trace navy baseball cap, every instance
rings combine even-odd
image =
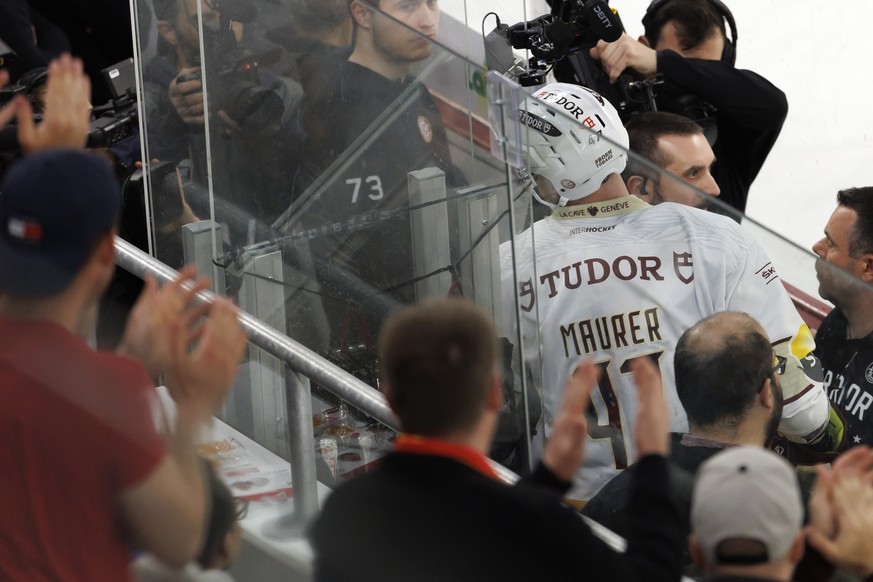
[[[120,190],[113,172],[108,162],[94,154],[76,150],[57,149],[27,156],[8,171],[0,187],[0,292],[19,297],[46,297],[60,293],[68,287],[89,256],[98,237],[108,232],[117,221],[121,205]]]

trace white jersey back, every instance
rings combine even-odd
[[[501,246],[504,300],[514,301],[508,294],[516,288],[521,311],[524,355],[542,392],[547,438],[568,374],[582,358],[591,357],[603,370],[599,384],[591,398],[595,420],[590,421],[585,461],[569,497],[588,500],[599,488],[635,459],[633,425],[636,414],[636,396],[629,361],[646,356],[656,361],[662,373],[673,431],[687,431],[687,419],[676,394],[673,367],[674,349],[682,333],[703,318],[725,310],[746,312],[761,323],[773,343],[782,342],[803,352],[801,358],[812,350],[812,340],[765,253],[736,223],[724,217],[672,203],[650,206],[632,195],[604,202],[558,209],[515,239],[515,278],[509,242]],[[826,422],[827,402],[793,405],[816,409],[814,424]],[[804,376],[804,392],[811,386]],[[794,367],[802,373],[798,359]]]

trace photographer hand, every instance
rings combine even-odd
[[[169,99],[180,118],[187,124],[200,125],[204,124],[204,110],[201,78],[200,77],[200,67],[186,67],[181,70],[171,83],[168,90]]]
[[[657,72],[657,52],[643,44],[631,38],[626,32],[616,41],[611,43],[601,40],[589,52],[591,57],[601,62],[604,70],[610,77],[610,82],[614,83],[627,68],[631,68],[649,78],[654,76]]]
[[[49,63],[45,99],[45,114],[42,122],[36,126],[33,120],[33,112],[29,102],[22,99],[17,108],[18,130],[18,139],[24,152],[29,153],[55,148],[82,148],[86,145],[90,121],[90,79],[84,74],[82,61],[65,54]]]

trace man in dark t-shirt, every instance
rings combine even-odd
[[[350,52],[341,50],[321,58],[323,69],[331,73],[318,75],[306,89],[301,122],[307,135],[304,162],[295,182],[293,208],[282,228],[291,234],[305,234],[321,285],[325,309],[337,339],[341,329],[358,328],[363,341],[376,336],[388,302],[411,303],[415,298],[408,173],[433,167],[449,173],[451,165],[446,134],[435,103],[427,88],[409,73],[413,65],[430,57],[439,22],[439,9],[436,0],[380,0],[351,0],[349,7],[355,27],[355,39]]]

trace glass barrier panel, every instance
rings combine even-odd
[[[484,70],[440,42],[439,28],[460,26],[430,3],[420,2],[421,19],[410,29],[402,14],[369,11],[381,32],[380,43],[403,56],[403,66],[374,63],[372,55],[357,56],[352,52],[345,0],[335,18],[297,6],[256,1],[243,12],[221,13],[213,3],[180,0],[155,4],[159,44],[152,58],[142,57],[147,157],[166,164],[148,164],[154,185],[167,187],[152,194],[154,254],[172,266],[193,262],[212,276],[215,291],[234,297],[243,309],[378,388],[376,343],[384,318],[404,305],[450,295],[468,297],[493,314],[502,331],[518,311],[514,295],[506,306],[501,281],[505,245],[519,224],[530,224],[529,188],[515,182],[515,171],[492,154]],[[284,371],[275,359],[253,347],[222,418],[272,451],[283,456]],[[538,396],[525,388],[525,373],[516,339],[505,339],[506,404],[493,456],[519,472],[530,465],[529,438],[541,414]],[[350,443],[366,431],[379,443],[392,434],[320,387],[312,385],[316,444],[334,475],[341,456]],[[172,224],[164,232],[159,214],[162,209]],[[519,125],[512,106],[510,124]]]

